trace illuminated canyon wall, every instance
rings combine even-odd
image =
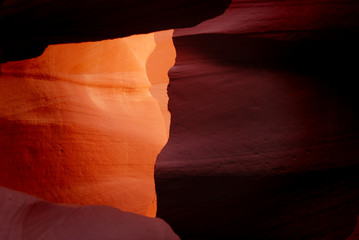
[[[359,212],[359,152],[359,111],[355,84],[357,77],[356,59],[359,53],[358,47],[359,5],[356,1],[234,1],[225,14],[188,29],[176,29],[174,33],[174,44],[177,52],[176,65],[170,70],[169,99],[169,109],[172,117],[169,141],[159,156],[156,166],[156,185],[158,197],[158,216],[166,220],[183,239],[346,239],[354,230]]]
[[[1,65],[0,86],[0,137],[1,141],[0,150],[1,161],[0,178],[1,186],[27,193],[48,201],[43,201],[24,194],[17,193],[4,188],[0,188],[1,206],[1,220],[0,239],[36,239],[53,236],[57,239],[108,239],[118,235],[125,239],[178,239],[169,226],[161,220],[142,217],[133,213],[155,218],[157,205],[154,181],[154,165],[158,154],[167,141],[169,120],[166,89],[168,81],[167,72],[174,62],[175,55],[171,31],[166,31],[111,40],[96,42],[49,46],[41,56],[33,59],[5,63]],[[87,205],[104,205],[114,207],[121,210],[103,206],[75,207],[56,205],[51,203]]]
[[[358,235],[359,195],[358,163],[359,131],[355,84],[356,62],[352,61],[358,54],[359,4],[355,1],[328,1],[324,0],[246,1],[234,0],[224,14],[190,29],[183,29],[222,13],[230,2],[226,0],[133,1],[129,0],[52,1],[2,0],[0,10],[0,59],[1,65],[0,86],[0,185],[7,188],[0,188],[0,239],[31,239],[50,236],[62,239],[111,239],[120,235],[122,239],[178,239],[168,225],[155,217],[157,188],[157,217],[163,218],[182,239],[356,239]],[[177,54],[175,65],[170,71],[170,82],[167,95],[167,71],[174,64],[174,46]],[[108,205],[79,207],[54,203]],[[183,28],[174,30],[173,46],[171,39],[172,31],[149,33],[170,28]],[[99,42],[89,42],[120,37],[124,38]],[[38,200],[25,192],[48,201]],[[157,155],[161,151],[154,168]]]
[[[156,44],[155,35],[161,41],[171,43],[171,32],[161,32],[155,34],[139,35],[123,38],[98,42],[49,46],[42,56],[32,59],[2,64],[0,80],[1,88],[1,135],[2,143],[0,149],[2,164],[0,182],[2,186],[28,193],[51,202],[83,204],[101,204],[116,207],[122,210],[154,217],[156,213],[156,196],[154,182],[154,166],[157,155],[166,143],[168,136],[168,112],[161,111],[159,103],[150,93],[151,82],[147,74],[155,69],[161,76],[151,76],[154,88],[162,84],[166,86],[168,81],[167,72],[171,66],[162,64],[163,48],[170,51],[173,45]],[[174,60],[174,51],[166,53],[166,57]],[[163,101],[163,105],[167,106],[166,97],[156,96]]]
[[[167,2],[159,1],[98,1],[46,1],[6,0],[0,2],[0,16],[1,36],[0,40],[1,84],[0,104],[1,138],[0,157],[2,166],[0,184],[8,188],[1,188],[1,218],[0,239],[32,239],[47,236],[71,239],[106,239],[116,237],[123,239],[178,239],[169,226],[160,220],[132,214],[133,213],[152,217],[156,216],[156,196],[154,182],[154,165],[157,155],[168,139],[170,117],[167,107],[168,98],[166,92],[168,80],[167,71],[174,63],[175,53],[171,38],[173,31],[151,33],[155,31],[178,27],[192,26],[206,19],[221,14],[229,4],[228,0],[193,1],[183,0]],[[38,200],[28,195],[14,192],[9,189],[22,191],[54,203],[87,205],[98,204],[115,207],[131,214],[108,207],[66,207]],[[150,33],[119,39],[115,38],[144,33]],[[84,43],[80,42],[105,40],[107,41]],[[45,50],[49,44],[72,44],[50,46]],[[33,59],[15,62],[11,61],[33,58]]]

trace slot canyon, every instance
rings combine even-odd
[[[359,240],[359,109],[356,83],[359,34],[359,2],[352,0],[285,0],[281,1],[259,0],[176,0],[167,2],[158,0],[87,0],[0,0],[0,160],[0,239],[125,239],[203,240],[210,239],[270,239],[277,240],[298,239]]]

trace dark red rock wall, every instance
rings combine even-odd
[[[357,76],[355,59],[358,53],[359,4],[355,1],[234,1],[224,15],[201,24],[195,28],[174,30],[174,42],[177,52],[176,65],[170,70],[169,107],[172,116],[169,142],[158,157],[156,172],[156,186],[158,197],[158,216],[164,218],[183,239],[346,239],[353,231],[359,211],[359,152],[359,109],[357,104],[355,83]]]

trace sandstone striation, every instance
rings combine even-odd
[[[151,83],[146,73],[154,68],[165,75],[170,66],[162,65],[156,59],[161,57],[161,43],[156,46],[155,35],[162,36],[163,41],[171,41],[171,31],[97,42],[49,46],[42,56],[32,59],[2,64],[0,80],[1,90],[0,98],[1,104],[0,110],[1,124],[0,138],[2,142],[0,150],[2,164],[0,178],[0,184],[9,188],[28,193],[51,202],[79,204],[83,205],[98,204],[116,207],[122,210],[153,217],[156,213],[156,197],[154,181],[154,166],[157,155],[166,143],[168,136],[168,130],[158,102],[150,93]],[[166,78],[158,79],[155,85],[165,84]],[[175,57],[167,54],[167,58]]]
[[[169,108],[172,117],[169,142],[162,151],[156,164],[156,185],[158,197],[158,215],[166,220],[183,239],[345,239],[353,231],[359,211],[358,149],[359,145],[359,110],[353,76],[357,75],[354,60],[359,52],[358,46],[359,6],[356,1],[307,1],[234,1],[224,14],[188,29],[176,29],[174,33],[174,44],[177,52],[176,63],[170,72],[169,97]]]
[[[0,65],[0,111],[1,145],[0,149],[1,165],[0,184],[9,188],[25,192],[55,203],[67,203],[84,205],[101,204],[152,217],[156,216],[156,196],[154,182],[154,164],[158,153],[167,141],[170,116],[167,110],[168,97],[165,92],[168,80],[167,71],[173,65],[175,54],[171,39],[172,31],[160,32],[119,39],[115,38],[178,27],[193,26],[203,20],[221,14],[231,1],[227,0],[194,1],[182,0],[168,2],[158,1],[43,1],[5,0],[0,2],[0,24],[1,28],[0,53]],[[74,219],[80,222],[84,219],[95,228],[88,232],[76,223],[72,227],[69,222],[58,227],[48,226],[70,210],[46,203],[44,209],[38,208],[28,213],[27,219],[37,221],[36,226],[20,218],[9,220],[12,215],[6,202],[1,214],[2,225],[1,236],[30,239],[47,236],[71,239],[81,238],[90,233],[92,239],[105,239],[95,232],[103,230],[106,237],[117,237],[118,232],[120,239],[169,239],[176,238],[166,225],[156,220],[144,220],[140,217],[117,212],[106,207],[88,207],[76,212]],[[15,201],[21,202],[24,197],[7,190],[1,190],[2,195],[10,194]],[[96,216],[101,220],[116,220],[112,225],[99,227]],[[37,233],[18,236],[23,230],[21,225]],[[56,209],[56,216],[46,208]],[[52,229],[45,233],[40,230],[48,227]],[[135,223],[142,227],[139,231],[134,228]],[[123,224],[118,231],[113,229],[119,224]],[[90,42],[107,39],[117,39],[100,42]],[[23,214],[15,205],[13,210]],[[50,220],[47,226],[44,219]],[[158,234],[151,234],[158,229]],[[30,58],[34,59],[14,62]],[[130,222],[124,224],[123,219]],[[132,230],[123,230],[128,227]],[[69,231],[67,236],[64,231]]]
[[[156,161],[156,186],[158,197],[158,216],[168,222],[183,239],[356,239],[358,234],[359,196],[358,158],[359,136],[359,110],[354,82],[357,68],[355,60],[358,54],[359,3],[353,0],[337,1],[318,0],[252,1],[234,0],[223,15],[205,22],[202,20],[222,14],[230,0],[127,1],[97,0],[84,1],[2,0],[0,4],[0,70],[0,185],[10,188],[0,188],[0,238],[9,239],[114,239],[179,239],[162,220],[150,218],[156,216],[156,196],[154,180],[154,166]],[[174,46],[177,52],[175,65],[170,71],[171,80],[168,88],[170,116],[167,110],[167,72],[175,60]],[[175,27],[172,44],[172,31],[149,33]],[[9,189],[14,189],[38,197],[33,197]],[[79,204],[75,206],[55,204]],[[87,206],[99,204],[108,206]]]

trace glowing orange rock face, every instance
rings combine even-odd
[[[152,85],[150,89],[151,94],[155,97],[160,105],[160,107],[166,126],[169,131],[170,121],[170,114],[168,110],[168,103],[167,86],[169,81],[168,72],[175,63],[175,59],[176,53],[174,45],[172,39],[173,30],[168,30],[155,33],[156,48],[151,55],[147,63],[147,74],[150,81]]]
[[[0,185],[28,193],[52,202],[84,204],[102,204],[116,207],[122,210],[149,216],[156,216],[156,197],[154,181],[154,166],[157,155],[167,141],[168,131],[158,102],[149,91],[151,84],[147,75],[147,70],[152,70],[150,60],[159,57],[164,53],[161,49],[161,45],[156,46],[155,36],[159,35],[164,42],[171,42],[171,30],[164,33],[155,33],[105,41],[51,46],[38,58],[1,65],[0,88],[0,154],[1,158]],[[169,67],[162,64],[155,64],[156,70],[167,72]],[[161,84],[166,84],[169,78],[160,80]],[[172,51],[170,58],[174,59],[175,55]],[[164,48],[172,45],[163,44]]]

